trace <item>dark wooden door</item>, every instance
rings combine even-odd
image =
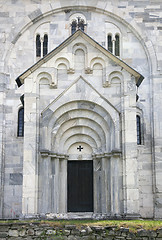
[[[68,208],[68,212],[93,212],[93,161],[68,161],[68,172],[67,177],[68,187],[67,192]]]

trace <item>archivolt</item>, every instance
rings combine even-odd
[[[118,144],[119,134],[119,130],[116,126],[109,113],[106,109],[92,102],[84,101],[74,101],[62,105],[57,108],[53,113],[48,122],[48,126],[43,128],[47,130],[46,135],[47,133],[46,146],[52,146],[50,150],[59,152],[60,153],[67,153],[70,146],[77,142],[83,142],[87,144],[92,148],[94,153],[109,152],[115,148],[119,148]]]
[[[69,148],[70,148],[70,146],[77,142],[80,143],[78,142],[83,142],[88,145],[92,148],[94,153],[100,152],[99,151],[99,145],[98,147],[97,143],[93,137],[86,134],[74,134],[68,138],[64,143],[61,148],[62,151],[64,151],[64,153],[67,153]]]
[[[83,135],[85,136],[84,140],[88,139],[87,138],[86,135],[91,136],[94,140],[97,146],[98,151],[102,147],[103,150],[105,150],[105,144],[106,140],[104,136],[105,134],[105,132],[103,136],[102,136],[100,127],[99,129],[99,133],[96,128],[95,130],[94,127],[95,122],[93,122],[91,127],[87,127],[86,125],[79,125],[79,124],[73,127],[69,127],[66,131],[63,131],[62,128],[59,128],[60,131],[58,132],[62,132],[58,135],[57,133],[54,140],[53,138],[53,142],[54,144],[53,149],[58,149],[63,146],[72,135]],[[86,119],[87,122],[89,122],[89,119]],[[80,120],[79,118],[78,123]],[[68,123],[67,126],[65,127],[68,127]],[[83,122],[83,124],[84,124],[84,120]],[[81,119],[83,120],[85,119]]]

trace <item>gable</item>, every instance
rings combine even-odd
[[[86,132],[80,133],[81,129],[91,128],[91,132],[93,128],[95,142],[97,143],[96,147],[92,144],[92,148],[96,151],[105,151],[108,147],[112,147],[108,143],[111,139],[113,142],[113,148],[119,148],[118,142],[119,136],[119,120],[120,114],[118,110],[110,103],[108,99],[104,98],[90,83],[81,76],[80,76],[66,89],[56,98],[41,112],[41,116],[40,121],[41,121],[42,131],[46,132],[48,136],[47,139],[52,142],[48,146],[52,146],[52,152],[55,148],[60,152],[64,152],[63,146],[66,145],[66,141],[61,140],[62,144],[60,144],[60,140],[62,135],[65,131],[69,129],[76,130],[76,136],[78,133],[78,130],[81,135],[86,135]],[[73,135],[75,131],[70,131],[68,137],[70,140]],[[97,129],[100,129],[100,140],[98,140],[97,134]],[[43,144],[43,149],[47,149],[47,145]],[[74,137],[74,143],[77,139]],[[106,144],[104,143],[106,140]],[[69,149],[69,147],[65,150]]]
[[[133,69],[120,59],[104,48],[96,42],[86,34],[80,30],[78,30],[61,44],[56,48],[35,64],[28,69],[16,79],[18,86],[20,86],[24,83],[24,79],[41,67],[51,67],[51,61],[52,63],[52,67],[56,68],[60,64],[65,64],[67,67],[69,73],[73,73],[74,71],[74,66],[70,63],[74,63],[74,56],[77,50],[82,50],[87,56],[87,52],[89,55],[86,57],[85,62],[86,66],[85,67],[85,72],[90,73],[91,73],[92,69],[92,65],[95,64],[95,58],[101,58],[101,63],[103,60],[103,68],[107,68],[110,63],[115,66],[125,70],[126,71],[135,77],[136,81],[136,85],[139,86],[143,79],[143,76]],[[68,54],[68,58],[64,58],[61,53],[66,54],[64,53]],[[107,71],[104,73],[107,74]],[[59,58],[60,55],[60,60]],[[56,61],[57,58],[57,63]],[[54,63],[55,60],[55,65]]]

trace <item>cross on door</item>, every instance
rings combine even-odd
[[[84,148],[80,146],[77,148],[81,153],[81,150]]]

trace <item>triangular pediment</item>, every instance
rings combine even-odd
[[[56,48],[49,53],[43,58],[41,59],[36,63],[19,76],[16,80],[16,81],[19,87],[20,86],[24,83],[24,79],[41,67],[62,51],[72,43],[74,42],[76,43],[78,38],[79,42],[82,40],[83,40],[85,44],[91,46],[96,49],[97,52],[100,53],[106,57],[114,64],[121,67],[121,68],[125,70],[136,78],[136,82],[137,86],[139,86],[143,79],[143,76],[135,70],[132,68],[119,58],[114,55],[106,49],[103,47],[93,39],[86,34],[80,30],[78,30],[72,35],[68,38]]]
[[[100,104],[101,105],[104,103],[110,107],[108,108],[114,109],[112,110],[119,114],[119,112],[108,99],[104,98],[101,93],[94,88],[84,77],[80,76],[66,89],[55,99],[42,111],[41,115],[44,117],[49,110],[50,108],[51,112],[53,112],[60,106],[64,103],[78,101],[83,101],[96,102],[96,104]]]

